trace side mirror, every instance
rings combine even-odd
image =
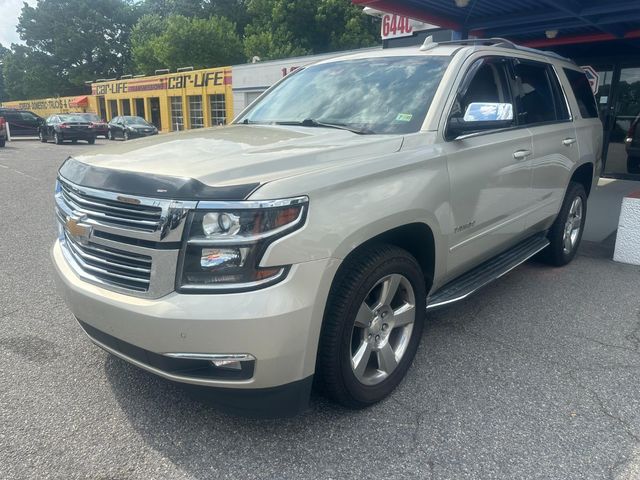
[[[513,120],[513,106],[509,103],[474,102],[468,105],[463,117],[450,117],[447,128],[447,138],[453,139],[466,134],[511,127]]]

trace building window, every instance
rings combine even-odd
[[[119,115],[118,110],[118,104],[117,100],[109,100],[110,116],[112,117],[107,120],[110,120],[115,117]]]
[[[204,128],[204,122],[202,100],[202,96],[200,95],[188,96],[189,108],[190,128]]]
[[[225,96],[226,95],[222,94],[209,95],[211,118],[211,126],[223,125],[226,124],[226,107]]]
[[[171,117],[171,129],[177,131],[184,130],[184,121],[182,105],[182,97],[174,96],[170,97]]]
[[[126,100],[122,100],[122,115],[126,116],[130,116],[131,114],[131,107],[129,99],[124,99]]]

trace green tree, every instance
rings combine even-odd
[[[3,70],[4,66],[5,58],[9,53],[10,55],[10,50],[5,47],[0,43],[0,103],[8,98],[5,91],[4,82]]]
[[[24,3],[17,28],[20,37],[33,54],[44,55],[50,58],[53,69],[49,74],[62,77],[71,86],[82,86],[84,82],[98,77],[113,76],[127,71],[130,62],[129,35],[136,18],[135,8],[123,0],[102,0],[98,2],[83,0],[39,0],[34,7]]]
[[[213,16],[224,17],[235,23],[238,34],[242,34],[245,26],[249,20],[249,16],[246,6],[246,0],[146,0],[139,5],[139,11],[144,15],[158,15],[163,18],[175,15],[181,15],[190,18],[209,18]]]
[[[78,91],[56,72],[56,67],[48,55],[35,51],[23,45],[14,45],[11,52],[4,56],[2,71],[6,98],[15,100],[39,98],[53,96],[74,94]]]
[[[350,0],[298,0],[294,2],[287,0],[248,0],[247,7],[251,20],[245,29],[244,43],[246,56],[250,58],[256,55],[264,59],[282,58],[286,56],[328,52],[340,49],[347,49],[375,45],[379,36],[379,25],[371,18],[363,14],[361,9],[351,4]]]
[[[156,15],[143,16],[135,27],[131,38],[133,59],[136,71],[149,74],[157,68],[165,68],[174,69],[186,66],[200,68],[233,64],[243,60],[242,43],[233,23],[223,17],[197,18],[189,18],[179,15],[173,15],[163,19]]]
[[[156,52],[159,48],[158,40],[164,32],[166,27],[166,21],[158,14],[149,14],[141,17],[133,28],[130,39],[131,43],[132,63],[135,72],[152,73],[157,69],[166,67],[159,58]]]
[[[379,42],[380,32],[380,23],[375,18],[362,13],[362,9],[353,5],[347,0],[324,0],[318,3],[315,19],[318,30],[322,32],[320,42],[316,47],[330,51],[367,47],[375,45]]]

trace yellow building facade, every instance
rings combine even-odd
[[[232,72],[231,66],[150,76],[136,77],[93,83],[91,99],[97,113],[107,121],[116,116],[125,115],[136,115],[144,118],[162,131],[173,131],[214,126],[225,124],[233,118]]]
[[[3,107],[30,111],[44,118],[50,115],[59,113],[88,112],[96,112],[97,106],[96,99],[88,95],[81,96],[48,98],[42,99],[4,102],[0,105]]]

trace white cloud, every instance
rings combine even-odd
[[[0,42],[3,46],[8,47],[13,43],[21,43],[18,35],[16,31],[16,27],[18,20],[24,1],[25,0],[0,0]],[[36,0],[26,0],[26,3],[32,5],[36,4]]]

